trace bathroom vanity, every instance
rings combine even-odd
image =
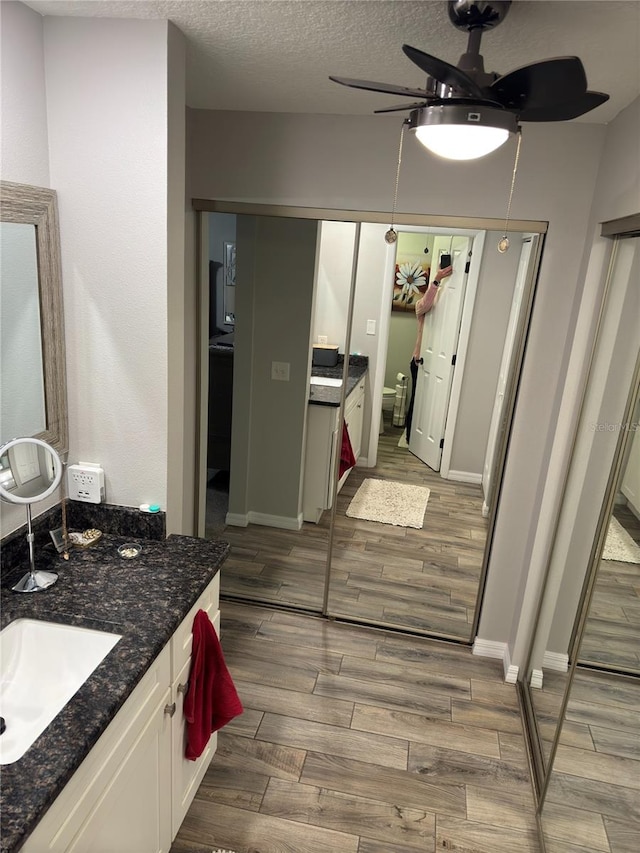
[[[308,409],[303,498],[303,521],[318,523],[324,511],[332,507],[335,477],[335,459],[341,448],[341,436],[339,430],[339,408],[342,389],[340,385],[313,384],[313,376],[339,380],[342,375],[342,363],[333,368],[313,368]],[[358,459],[362,445],[366,380],[368,361],[366,357],[352,357],[350,361],[345,400],[345,420],[354,455]],[[350,468],[338,481],[338,493],[349,475]]]
[[[17,619],[28,618],[91,628],[119,634],[122,638],[20,760],[2,767],[1,852],[118,850],[139,853],[168,851],[216,748],[215,733],[202,756],[195,763],[184,759],[185,729],[182,708],[189,673],[193,617],[202,607],[219,630],[219,569],[229,550],[227,543],[175,536],[159,541],[138,539],[143,551],[134,559],[122,559],[116,549],[126,541],[122,536],[106,535],[88,548],[73,548],[66,563],[52,550],[43,549],[37,558],[59,572],[59,582],[43,593],[19,596],[10,591],[12,572],[2,582],[2,628]]]

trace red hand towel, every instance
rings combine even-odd
[[[218,730],[244,711],[225,662],[221,646],[214,627],[205,611],[201,609],[196,614],[192,630],[193,636],[192,656],[189,679],[189,685],[184,703],[183,711],[187,724],[187,743],[185,753],[187,759],[196,760],[203,752],[210,738],[211,733]]]
[[[355,466],[356,462],[349,436],[346,422],[343,423],[341,450],[339,469],[339,477],[341,477],[346,471]]]

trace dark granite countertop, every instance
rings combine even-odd
[[[121,634],[122,638],[75,695],[21,759],[1,768],[0,851],[7,853],[18,850],[81,763],[216,573],[229,551],[228,543],[173,535],[164,540],[131,539],[107,533],[89,548],[73,548],[66,562],[49,546],[37,551],[36,568],[59,571],[59,581],[46,592],[24,595],[13,593],[9,587],[25,572],[25,564],[2,577],[1,600],[1,628],[16,619],[27,617],[100,629]],[[139,557],[128,561],[117,556],[117,547],[127,541],[139,541],[144,549]]]
[[[309,404],[338,407],[340,405],[341,387],[310,385]],[[347,398],[368,370],[368,356],[351,355],[349,359],[349,368],[346,392]],[[316,376],[331,378],[343,378],[344,355],[338,355],[338,362],[335,367],[312,366],[311,375]]]

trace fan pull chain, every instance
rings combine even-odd
[[[515,157],[512,177],[505,222],[505,232],[500,240],[499,240],[497,248],[500,253],[505,253],[508,251],[510,243],[507,234],[510,216],[512,199],[514,190],[515,182],[519,160],[522,135],[521,130],[518,133],[517,145]]]
[[[389,244],[396,243],[398,235],[394,228],[394,224],[397,202],[400,169],[402,160],[402,152],[405,129],[409,122],[409,121],[405,119],[402,125],[398,153],[396,177],[390,228],[385,234],[385,241]]]

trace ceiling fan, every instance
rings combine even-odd
[[[455,66],[405,43],[402,47],[404,54],[428,76],[424,89],[332,76],[331,80],[345,86],[418,99],[411,103],[398,104],[373,111],[379,113],[410,110],[406,123],[424,145],[436,153],[451,159],[470,159],[490,153],[504,143],[511,133],[518,133],[520,121],[541,122],[567,121],[591,111],[608,100],[609,95],[587,89],[587,81],[582,61],[576,56],[551,58],[528,64],[502,75],[484,70],[484,61],[480,51],[482,33],[499,25],[508,13],[512,0],[475,0],[451,0],[447,4],[449,18],[455,28],[469,32],[467,49]],[[465,130],[462,144],[458,142],[461,128]]]

